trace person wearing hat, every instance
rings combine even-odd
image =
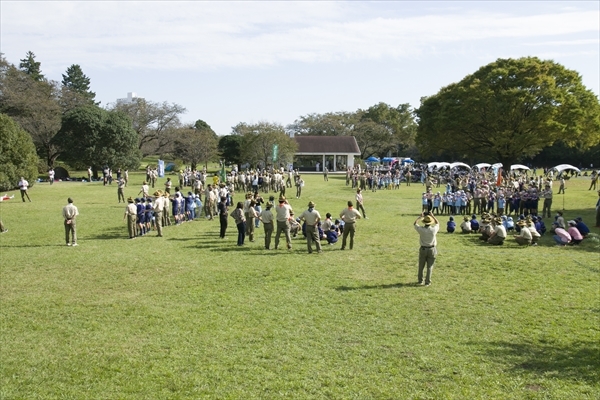
[[[77,246],[76,225],[76,218],[78,215],[78,209],[73,203],[73,199],[69,197],[68,200],[68,204],[63,208],[62,213],[64,219],[65,237],[67,246]],[[69,240],[71,236],[71,244]]]
[[[447,223],[447,233],[454,233],[456,229],[456,224],[452,215],[451,217],[450,215],[449,220]]]
[[[548,184],[547,183],[543,190],[540,194],[540,198],[541,196],[544,200],[544,204],[542,207],[542,217],[546,216],[547,213],[549,219],[550,215],[552,206],[552,190]]]
[[[521,229],[520,228],[520,233],[517,235],[513,235],[515,239],[516,242],[521,246],[527,245],[531,245],[532,243],[532,236],[531,232],[528,228],[525,220],[521,220],[517,223]]]
[[[356,202],[356,207],[358,211],[362,212],[363,218],[368,219],[366,215],[366,214],[363,203],[363,197],[362,192],[360,188],[358,188],[356,194],[355,198]]]
[[[136,223],[137,209],[132,196],[127,199],[128,206],[127,204],[124,215],[123,220],[127,219],[127,223],[129,236],[130,239],[134,239],[136,235]]]
[[[354,209],[352,201],[347,202],[348,207],[342,210],[339,215],[344,222],[344,228],[342,236],[342,245],[340,250],[344,250],[346,246],[347,238],[350,235],[350,250],[354,249],[353,248],[355,231],[355,224],[356,220],[362,218],[358,210]]]
[[[124,191],[125,183],[124,179],[122,177],[117,179],[117,186],[118,198],[118,202],[121,203],[121,200],[125,203]]]
[[[163,236],[162,232],[163,222],[163,214],[165,210],[165,203],[167,200],[163,196],[163,192],[159,190],[154,193],[155,199],[153,209],[154,213],[155,225],[158,233],[157,234],[158,238]]]
[[[493,245],[502,245],[507,236],[506,230],[502,222],[501,218],[493,218],[492,223],[493,229],[487,242]]]
[[[460,226],[462,234],[469,234],[472,232],[471,223],[468,216],[464,216],[463,221]]]
[[[144,181],[140,191],[139,190],[138,195],[141,194],[142,194],[142,197],[145,198],[149,196],[149,187],[146,181]]]
[[[552,227],[554,234],[553,238],[557,244],[557,246],[561,247],[565,246],[570,243],[572,239],[570,234],[564,229],[559,226],[557,222],[554,222]]]
[[[575,220],[571,220],[567,222],[569,227],[567,231],[571,236],[571,244],[575,244],[576,245],[580,244],[583,240],[584,238],[580,231],[576,228],[577,223]]]
[[[271,239],[274,229],[273,223],[274,219],[273,214],[271,210],[273,206],[272,202],[267,202],[265,210],[261,211],[259,218],[262,221],[265,235],[265,249],[270,250]]]
[[[420,244],[418,268],[418,284],[425,284],[425,286],[430,286],[433,267],[437,256],[437,241],[436,236],[439,230],[439,222],[434,215],[422,213],[414,222],[414,227],[420,238]],[[425,267],[427,264],[427,271],[425,276],[425,280],[423,280],[423,274]],[[420,219],[423,224],[423,226],[418,225]]]
[[[296,197],[298,200],[301,196],[302,189],[304,186],[304,181],[299,174],[298,176],[297,174],[296,181]]]
[[[557,226],[565,230],[567,229],[566,222],[563,216],[563,212],[558,210],[555,216],[555,221]],[[555,227],[554,223],[553,226],[550,231],[552,233],[554,233],[554,225]]]
[[[286,240],[288,250],[292,249],[291,241],[290,228],[290,220],[293,213],[292,207],[288,204],[284,196],[280,196],[278,200],[279,204],[275,207],[276,225],[277,225],[275,239],[275,249],[278,249],[279,241],[281,233],[284,233]]]
[[[306,235],[308,252],[309,254],[313,252],[312,246],[312,242],[315,242],[316,248],[318,253],[322,252],[320,241],[320,235],[318,234],[317,227],[318,224],[321,219],[320,213],[315,209],[315,203],[311,201],[308,204],[308,209],[303,212],[299,217],[301,221],[305,221],[306,225]]]

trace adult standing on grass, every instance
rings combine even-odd
[[[315,242],[316,248],[318,253],[322,252],[318,230],[317,225],[321,218],[320,214],[315,208],[315,203],[311,201],[308,204],[308,209],[303,212],[300,216],[300,220],[306,222],[306,234],[308,253],[311,254],[313,250],[312,249],[312,242]]]
[[[228,208],[227,204],[226,197],[222,196],[218,205],[218,210],[220,225],[220,233],[219,237],[224,240],[226,231],[228,224]]]
[[[235,221],[238,231],[238,236],[237,245],[241,247],[244,243],[246,227],[246,219],[244,215],[243,206],[243,202],[238,202],[236,208],[230,215]]]
[[[65,237],[67,246],[77,246],[76,225],[76,218],[78,215],[78,211],[77,207],[73,203],[73,199],[69,197],[68,199],[68,203],[63,209],[62,214],[64,219]],[[71,236],[71,244],[69,240]]]
[[[363,218],[368,219],[366,215],[366,214],[363,203],[363,197],[362,192],[360,188],[358,188],[357,191],[355,198],[356,200],[356,208],[360,211],[362,212]]]
[[[418,268],[418,284],[427,286],[431,286],[431,277],[433,268],[437,254],[437,241],[436,236],[439,230],[439,222],[433,214],[426,213],[426,215],[422,213],[414,222],[414,228],[419,233],[420,239],[419,261]],[[425,281],[423,281],[423,273],[427,263],[427,271],[425,277]],[[423,226],[418,225],[419,219],[423,224]]]
[[[18,183],[22,200],[24,203],[25,201],[25,195],[29,201],[30,203],[31,201],[31,200],[28,194],[28,188],[29,184],[27,180],[23,177],[22,176],[20,180]]]
[[[119,178],[118,177],[117,182],[118,202],[121,203],[121,199],[124,203],[125,201],[124,192],[125,182],[123,178]]]
[[[275,249],[278,249],[279,241],[281,233],[284,233],[286,240],[288,250],[292,249],[291,241],[290,228],[290,220],[293,213],[292,207],[288,204],[284,196],[280,196],[278,200],[279,203],[276,207],[276,220],[277,228],[275,238]]]
[[[142,194],[142,197],[145,198],[149,197],[149,187],[147,183],[147,181],[144,181],[142,186],[140,192],[138,192],[138,195]]]
[[[296,193],[296,197],[298,200],[301,196],[302,189],[304,186],[304,180],[300,177],[302,176],[298,175],[296,181],[296,187],[297,191]]]
[[[92,166],[88,167],[87,172],[88,178],[88,182],[91,182],[92,180],[92,176],[93,172],[91,167]]]
[[[48,172],[50,186],[51,185],[54,183],[55,173],[54,169],[52,168],[50,168]]]
[[[136,235],[136,226],[137,208],[132,197],[129,197],[127,200],[128,204],[125,210],[124,216],[123,220],[127,219],[127,223],[129,236],[130,239],[134,239]]]
[[[359,211],[353,208],[353,204],[352,200],[347,202],[348,207],[342,210],[339,215],[344,222],[344,226],[342,238],[342,245],[340,250],[345,250],[348,234],[350,237],[349,250],[353,249],[355,230],[355,226],[356,220],[361,218]]]
[[[163,195],[162,191],[159,190],[154,193],[155,199],[153,207],[154,215],[155,220],[154,220],[157,231],[157,237],[163,237],[162,231],[163,223],[163,214],[165,207],[165,199]]]
[[[264,231],[265,235],[265,249],[270,250],[271,239],[274,229],[273,223],[274,219],[274,214],[270,211],[273,205],[270,201],[266,205],[266,209],[262,211],[259,217],[263,224]]]

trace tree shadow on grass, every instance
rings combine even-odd
[[[507,342],[502,341],[487,343],[470,343],[470,345],[483,346],[484,350],[488,356],[495,358],[497,362],[509,365],[512,371],[519,374],[528,374],[543,377],[553,377],[557,379],[578,381],[582,380],[592,385],[596,385],[600,379],[600,346],[597,342],[587,341],[575,342],[570,344],[540,343],[535,344]]]
[[[86,235],[84,239],[104,240],[123,239],[127,239],[128,237],[127,227],[126,226],[123,228],[114,228],[107,230],[91,235]]]
[[[399,283],[379,285],[365,285],[353,287],[347,286],[340,286],[335,288],[335,290],[340,291],[368,290],[373,289],[391,289],[407,287],[424,287],[415,282],[407,283],[403,283],[401,282]]]

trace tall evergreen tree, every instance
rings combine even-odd
[[[92,104],[96,104],[94,101],[96,95],[95,92],[90,91],[90,79],[83,72],[80,66],[76,64],[72,64],[66,71],[66,74],[63,74],[62,84],[63,88],[67,89],[85,102]]]
[[[25,58],[20,60],[19,68],[24,72],[32,77],[36,81],[41,81],[46,80],[44,76],[41,72],[41,62],[35,61],[35,55],[32,51],[28,51]]]

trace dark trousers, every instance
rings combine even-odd
[[[224,238],[228,224],[228,219],[227,215],[220,215],[220,238]]]
[[[244,243],[246,227],[246,222],[242,222],[238,224],[237,223],[238,234],[237,246],[242,246]]]

